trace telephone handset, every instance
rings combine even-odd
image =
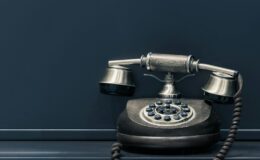
[[[132,65],[139,65],[150,71],[156,71],[167,72],[163,81],[153,75],[147,75],[155,78],[164,83],[163,87],[159,94],[159,98],[149,98],[133,99],[128,101],[125,110],[120,114],[117,125],[117,137],[119,142],[112,145],[112,159],[120,159],[120,151],[121,147],[128,147],[154,149],[182,149],[207,147],[218,141],[220,130],[219,125],[219,121],[212,107],[212,102],[229,104],[234,102],[234,107],[232,123],[226,140],[214,159],[219,160],[224,159],[232,145],[237,131],[240,118],[242,103],[241,93],[242,89],[242,76],[237,71],[208,64],[201,63],[192,56],[168,54],[147,53],[147,56],[142,56],[138,59],[113,60],[108,62],[108,67],[104,76],[100,83],[100,91],[105,94],[125,96],[131,96],[135,90],[135,85],[132,73],[127,66]],[[202,88],[205,99],[190,99],[182,98],[181,94],[175,87],[175,81],[172,73],[192,73],[201,71],[202,70],[211,71],[210,77],[207,83]]]

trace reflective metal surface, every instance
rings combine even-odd
[[[173,83],[170,83],[166,82],[163,87],[163,89],[159,92],[159,96],[163,98],[177,98],[181,97],[181,93],[178,91],[176,89]]]
[[[235,77],[238,75],[238,71],[236,71],[234,70],[221,67],[208,64],[198,63],[197,64],[197,68],[200,70],[208,70],[214,72],[218,72],[227,74],[232,76]]]
[[[147,70],[156,71],[169,72],[178,73],[176,72],[186,73],[197,72],[201,70],[213,71],[208,82],[202,89],[205,91],[204,94],[207,99],[212,99],[223,102],[232,101],[232,98],[236,91],[237,81],[236,82],[238,72],[234,70],[222,67],[201,63],[193,58],[193,56],[182,55],[166,54],[148,53],[147,56],[142,56],[138,59],[133,59],[113,60],[108,62],[108,68],[104,77],[100,82],[102,89],[101,90],[110,94],[116,94],[121,93],[119,95],[124,92],[126,88],[122,87],[135,87],[133,78],[132,73],[129,69],[122,66],[135,65],[139,65],[142,67],[146,67]],[[181,95],[175,88],[173,78],[165,81],[166,82],[159,94],[161,97],[168,98],[177,97]],[[133,93],[133,88],[127,88],[129,93]]]
[[[202,87],[202,90],[210,94],[215,95],[229,97],[233,97],[237,90],[237,82],[236,78],[233,77],[229,75],[223,73],[217,72],[213,72],[210,76],[209,80],[208,81],[205,86]]]
[[[162,89],[159,93],[159,96],[163,98],[177,98],[181,97],[181,93],[175,88],[175,84],[173,75],[170,73],[168,73],[165,77],[164,81],[165,83]]]
[[[166,54],[148,53],[147,55],[146,66],[147,70],[157,71],[172,72],[176,72],[189,73],[191,69],[190,68],[190,64],[192,63],[193,59],[193,58],[190,54],[189,56],[183,55]]]
[[[140,64],[141,63],[141,59],[127,59],[123,60],[113,60],[108,62],[108,65],[111,66],[123,65],[127,65]]]
[[[173,72],[190,73],[197,72],[201,70],[205,70],[215,72],[219,72],[227,74],[236,77],[238,74],[238,72],[234,70],[209,64],[201,63],[197,60],[191,55],[180,55],[170,54],[152,53],[148,53],[147,56],[141,56],[141,58],[135,59],[110,60],[108,63],[108,66],[118,66],[139,65],[142,67],[146,67],[147,70],[156,71],[169,72]]]
[[[104,76],[100,82],[100,83],[107,84],[112,84],[126,86],[130,86],[135,87],[135,85],[133,75],[131,70],[125,67],[119,66],[112,66],[108,68],[107,68]]]

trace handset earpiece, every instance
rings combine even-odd
[[[233,97],[237,91],[238,87],[237,78],[236,76],[232,76],[224,73],[218,72],[212,72],[209,79],[206,84],[202,87],[203,92],[204,90],[204,95],[205,99],[218,103],[233,103]]]
[[[135,89],[135,85],[133,76],[132,71],[128,68],[122,66],[116,65],[115,66],[111,66],[106,69],[106,72],[104,76],[100,82],[99,81],[100,91],[102,93],[112,95],[126,96],[130,96],[134,94]]]

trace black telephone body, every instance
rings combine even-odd
[[[227,103],[225,104],[235,103],[234,113],[230,133],[226,141],[231,143],[224,144],[221,151],[216,155],[215,159],[224,159],[234,140],[237,127],[240,117],[239,118],[242,104],[240,96],[242,87],[242,77],[237,71],[208,64],[201,63],[192,56],[169,54],[148,53],[147,56],[142,56],[138,59],[113,60],[108,62],[108,67],[105,75],[100,82],[100,91],[106,94],[124,96],[131,96],[135,90],[134,78],[130,69],[125,66],[132,65],[139,65],[150,71],[158,71],[165,72],[165,77],[163,81],[154,75],[146,74],[144,75],[152,77],[165,84],[159,94],[158,98],[147,98],[133,99],[128,101],[125,109],[119,116],[117,124],[117,137],[119,144],[118,150],[121,146],[138,148],[157,149],[174,149],[205,148],[210,146],[218,141],[220,133],[220,125],[219,120],[212,106],[213,103]],[[182,79],[202,70],[211,71],[210,77],[207,83],[202,88],[205,99],[187,99],[181,96],[181,94],[175,87],[176,82],[172,73],[183,73],[188,74]],[[112,153],[112,159],[119,159],[119,150],[118,154]],[[117,151],[112,149],[115,153]]]
[[[202,100],[180,99],[170,99],[152,98],[150,99],[134,99],[128,101],[125,111],[120,116],[117,124],[118,128],[117,136],[119,141],[120,142],[129,146],[135,147],[156,148],[160,149],[171,148],[175,148],[179,149],[184,148],[195,148],[208,146],[217,141],[219,134],[219,124],[216,115],[212,109],[212,106]]]

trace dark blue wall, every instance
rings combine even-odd
[[[244,0],[219,1],[197,0],[181,0],[177,1],[171,0],[160,1],[156,0],[135,1],[129,0],[79,0],[75,1],[39,0],[24,1],[2,0],[0,4],[0,107],[0,132],[10,131],[4,129],[83,129],[80,131],[88,131],[88,129],[114,129],[117,116],[124,108],[127,98],[107,96],[99,93],[98,82],[102,75],[109,59],[128,58],[136,58],[150,51],[155,52],[186,54],[191,54],[205,62],[237,69],[243,74],[245,80],[244,97],[245,104],[241,128],[243,132],[260,132],[260,108],[257,102],[260,85],[260,77],[258,73],[260,66],[259,60],[260,42],[260,2],[255,0],[248,1]],[[145,70],[134,67],[135,75],[139,86],[134,97],[154,97],[160,88],[160,84],[149,78],[141,76]],[[196,77],[188,79],[179,84],[178,87],[186,97],[201,98],[200,88],[207,79],[208,75],[200,74]],[[220,106],[218,110],[224,123],[223,128],[227,128],[230,120],[232,107]],[[46,136],[41,134],[40,139]]]

